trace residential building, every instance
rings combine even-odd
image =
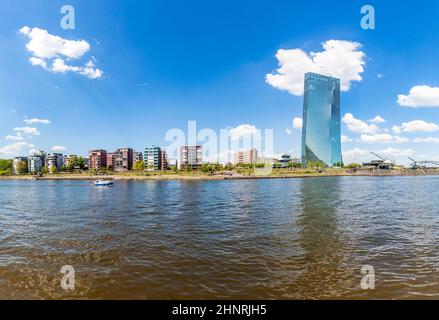
[[[18,175],[16,174],[20,174],[19,169],[18,167],[20,163],[26,163],[26,168],[28,164],[28,158],[26,157],[15,157],[13,161],[13,174]]]
[[[99,170],[103,169],[107,167],[107,154],[106,150],[102,150],[98,149],[100,150],[93,150],[89,151],[89,157],[88,166],[89,170]]]
[[[302,161],[305,166],[310,162],[321,162],[330,167],[337,163],[342,162],[341,143],[340,95],[340,80],[335,78],[314,73],[305,73],[305,85],[303,115],[302,144]]]
[[[256,164],[258,161],[258,152],[254,147],[253,149],[240,151],[236,152],[234,156],[234,160],[235,164]]]
[[[114,169],[114,165],[115,155],[112,151],[112,153],[107,153],[107,165],[106,163],[107,168]]]
[[[143,161],[143,153],[141,152],[134,152],[134,162],[141,161]]]
[[[146,147],[144,153],[143,159],[145,166],[146,170],[151,171],[167,170],[168,166],[167,161],[167,156],[166,151],[162,150],[160,147],[154,146],[150,146],[152,147]]]
[[[161,150],[161,170],[163,171],[168,170],[169,166],[168,157],[167,152],[165,150]]]
[[[28,169],[29,173],[35,174],[41,172],[44,166],[45,162],[45,154],[43,151],[39,151],[35,153],[32,156],[28,157]]]
[[[133,163],[134,158],[133,149],[129,148],[119,148],[121,149],[117,149],[114,153],[114,171],[119,172],[124,172],[128,171],[132,169]]]
[[[46,166],[49,172],[52,172],[53,169],[51,168],[56,168],[57,171],[62,171],[64,163],[64,157],[62,154],[56,153],[50,153],[52,154],[48,154],[46,158]]]
[[[189,167],[193,169],[197,169],[201,166],[202,162],[202,146],[191,146],[185,145],[187,146],[181,146],[180,151],[180,169],[185,169]]]

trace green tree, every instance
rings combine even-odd
[[[28,165],[26,161],[20,161],[17,165],[17,171],[19,175],[23,175],[28,173]]]
[[[50,171],[52,174],[56,174],[58,171],[57,167],[56,166],[52,166],[50,170]]]
[[[41,170],[41,174],[43,174],[43,175],[48,173],[48,171],[47,167],[43,167]]]
[[[14,161],[10,160],[0,159],[0,171],[2,175],[7,175],[12,174],[12,162]]]
[[[143,161],[139,160],[140,161],[136,161],[133,166],[133,170],[140,172],[144,171],[145,169],[145,165]]]

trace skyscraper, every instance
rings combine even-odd
[[[321,162],[330,167],[337,163],[342,162],[341,143],[340,97],[340,80],[335,78],[314,73],[305,73],[305,80],[304,104],[303,113],[302,146],[302,161],[305,166],[310,162]]]

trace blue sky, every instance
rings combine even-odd
[[[435,1],[337,1],[337,5],[324,1],[142,1],[69,1],[75,8],[76,30],[62,30],[60,9],[66,1],[37,1],[3,0],[0,4],[0,153],[0,157],[10,157],[20,154],[26,155],[33,147],[49,151],[54,147],[64,153],[86,155],[88,150],[95,148],[113,149],[128,146],[140,151],[147,145],[168,145],[164,138],[167,131],[173,128],[186,129],[188,120],[196,120],[199,129],[238,128],[243,125],[274,129],[274,153],[291,152],[300,156],[300,130],[293,127],[293,119],[302,117],[303,97],[266,82],[266,74],[278,74],[279,62],[275,54],[281,49],[290,50],[299,49],[312,60],[311,52],[323,52],[322,44],[334,39],[341,48],[348,42],[362,44],[354,51],[363,53],[361,60],[364,71],[353,74],[361,77],[361,81],[351,80],[349,90],[342,93],[342,115],[348,114],[342,126],[345,158],[351,161],[361,161],[370,158],[369,151],[377,151],[400,162],[407,162],[408,155],[421,159],[439,159],[439,79],[437,64],[439,56],[439,3]],[[89,48],[73,58],[58,52],[49,57],[41,57],[42,48],[27,49],[33,27],[63,39],[87,42]],[[360,27],[361,7],[366,4],[374,5],[376,13],[376,30],[364,30]],[[323,65],[328,71],[341,66],[343,75],[352,73],[348,59],[331,56],[330,66]],[[46,68],[31,63],[29,58],[37,58],[46,63]],[[64,64],[55,70],[51,63],[60,56]],[[103,71],[103,75],[92,79],[87,72]],[[368,122],[379,115],[387,122],[381,123]],[[287,56],[287,63],[294,63],[295,56]],[[407,96],[397,104],[399,94]],[[76,71],[68,71],[66,67],[76,67]]]

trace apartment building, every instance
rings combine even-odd
[[[114,153],[114,171],[119,172],[125,172],[131,170],[133,165],[134,155],[133,149],[129,148],[119,148],[121,149],[117,149]]]
[[[100,150],[93,150],[89,151],[89,157],[88,166],[89,170],[98,170],[103,169],[107,167],[107,154],[106,150],[102,150],[98,149]]]
[[[253,148],[254,149],[240,151],[236,152],[234,156],[234,163],[237,164],[256,164],[258,161],[258,152],[257,150]]]
[[[189,167],[193,169],[197,169],[201,166],[202,162],[202,146],[192,146],[184,145],[186,146],[181,146],[180,151],[180,169],[185,169]]]

